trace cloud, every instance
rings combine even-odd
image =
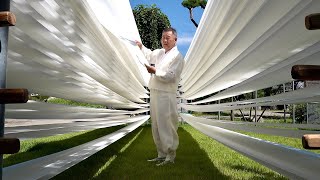
[[[177,43],[179,45],[189,45],[191,42],[193,38],[194,37],[188,36],[182,36],[184,37],[179,37]]]

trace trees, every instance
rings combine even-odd
[[[159,48],[161,48],[161,44],[160,41],[162,34],[162,30],[167,27],[170,27],[170,22],[168,18],[165,14],[163,14],[159,8],[157,8],[155,4],[154,4],[150,6],[144,5],[140,5],[136,6],[133,10],[134,17],[143,43],[145,46],[153,50]]]
[[[182,5],[183,6],[189,10],[190,19],[195,26],[196,27],[198,27],[198,23],[196,22],[195,21],[193,17],[193,9],[197,7],[202,7],[200,8],[205,9],[205,7],[207,3],[207,1],[205,0],[185,0],[181,3]]]

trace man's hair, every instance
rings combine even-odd
[[[162,33],[170,31],[177,37],[177,33],[176,29],[175,29],[171,27],[166,27],[168,28],[163,29]]]

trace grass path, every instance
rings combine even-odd
[[[145,179],[220,179],[287,179],[282,176],[246,157],[226,147],[196,130],[187,124],[179,128],[178,133],[180,138],[180,142],[175,163],[161,167],[158,167],[152,162],[145,161],[156,156],[156,150],[152,139],[150,126],[141,127],[120,140],[66,171],[53,178],[54,179],[78,179]]]

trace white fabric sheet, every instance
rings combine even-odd
[[[16,26],[10,28],[8,60],[7,88],[26,88],[31,92],[83,102],[106,105],[118,108],[135,108],[140,107],[138,103],[145,103],[144,99],[149,97],[144,87],[147,83],[137,62],[136,53],[140,53],[137,46],[129,43],[122,38],[133,39],[140,39],[130,6],[129,1],[78,1],[57,1],[53,0],[47,1],[36,1],[28,0],[24,1],[14,0],[11,4],[11,11],[16,15],[17,21]],[[92,10],[91,6],[94,2],[98,2],[109,8]],[[116,19],[126,18],[126,29],[119,25]],[[100,23],[101,17],[108,20],[115,19],[106,26]],[[112,11],[105,10],[112,7]]]
[[[289,70],[294,64],[303,62],[313,64],[320,64],[314,61],[320,59],[319,48],[315,48],[320,43],[320,31],[310,31],[305,28],[304,23],[305,16],[316,12],[320,9],[320,1],[314,0],[285,0],[279,1],[271,0],[267,1],[261,0],[254,1],[246,0],[235,0],[225,1],[213,0],[208,3],[195,36],[186,57],[187,64],[182,76],[181,89],[184,93],[181,97],[192,100],[230,88],[236,87],[241,85],[241,89],[235,88],[228,96],[254,91],[258,88],[262,88],[293,80],[291,79]]]

